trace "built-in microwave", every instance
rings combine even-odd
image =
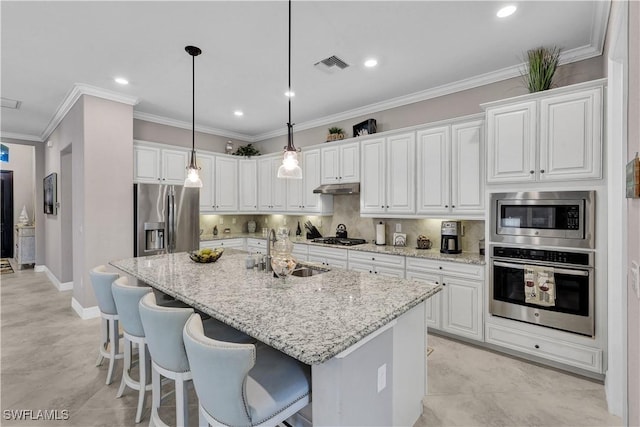
[[[527,192],[491,193],[491,209],[490,214],[491,238],[492,242],[532,245],[541,245],[583,248],[594,248],[595,240],[595,191],[560,191],[558,192]]]

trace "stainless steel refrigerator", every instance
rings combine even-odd
[[[149,255],[197,250],[199,246],[199,188],[185,188],[179,185],[141,184],[134,184],[134,257]]]

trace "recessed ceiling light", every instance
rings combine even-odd
[[[236,110],[235,112],[234,110],[234,115],[237,116],[243,116],[244,113],[242,111],[238,110]]]
[[[129,81],[123,78],[119,77],[114,79],[116,83],[123,85],[125,85],[129,84]]]
[[[365,67],[372,68],[370,67],[375,67],[377,64],[378,63],[376,59],[369,59],[364,62]]]
[[[516,10],[516,6],[512,5],[511,5],[504,7],[499,10],[496,15],[500,18],[504,18],[509,16],[513,14]]]
[[[286,91],[285,94],[285,96],[289,97],[293,97],[295,96],[295,92],[293,91]]]

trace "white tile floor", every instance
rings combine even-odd
[[[136,404],[136,394],[129,391],[120,399],[114,399],[121,374],[116,375],[111,386],[104,385],[107,363],[98,368],[94,364],[98,348],[100,323],[98,319],[82,320],[70,308],[71,292],[58,292],[43,273],[36,273],[31,269],[0,276],[1,347],[0,402],[2,411],[14,409],[51,410],[69,410],[69,419],[56,421],[0,420],[2,426],[132,426]],[[437,336],[429,336],[429,344],[434,350],[428,359],[429,390],[423,414],[415,426],[619,426],[622,420],[607,413],[602,384]],[[167,402],[161,414],[167,423],[173,420],[172,402]],[[190,425],[197,425],[197,412],[192,405]],[[148,412],[140,425],[148,425]]]

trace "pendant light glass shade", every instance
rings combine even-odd
[[[293,123],[291,123],[291,96],[289,96],[288,105],[289,121],[287,125],[288,130],[287,135],[288,140],[287,145],[284,149],[283,163],[279,168],[277,172],[277,178],[292,179],[303,179],[302,172],[298,159],[298,152],[293,143]],[[291,87],[291,0],[289,0],[289,26],[288,75],[288,94],[292,94]]]
[[[185,49],[188,54],[192,56],[192,148],[189,165],[187,167],[187,176],[184,183],[184,187],[191,188],[202,188],[203,184],[199,176],[200,166],[199,168],[196,161],[195,142],[195,57],[203,53],[200,49],[194,46],[186,46]]]

